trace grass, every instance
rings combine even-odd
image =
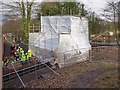
[[[119,67],[118,62],[102,62],[100,63],[105,64],[103,65],[109,68],[120,68],[120,65]]]
[[[120,86],[120,81],[118,77],[118,71],[116,70],[112,71],[110,71],[105,73],[98,78],[97,82],[99,83],[99,87],[104,88],[118,88],[119,84]]]

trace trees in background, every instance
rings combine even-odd
[[[39,15],[41,12],[43,16],[54,15],[59,15],[61,13],[60,10],[60,2],[42,2],[42,3],[39,8],[40,10],[38,11]]]
[[[62,9],[62,15],[78,15],[79,14],[81,9],[79,7],[77,2],[65,2],[63,3],[62,3],[61,7],[62,5],[61,9],[62,7],[61,11]]]
[[[77,15],[81,13],[83,14],[80,14],[85,16],[85,15],[84,11],[86,11],[81,9],[84,9],[84,5],[76,2],[77,1],[74,2],[42,2],[39,8],[38,13],[38,17],[39,17],[41,13],[43,16],[53,15],[51,16],[56,15]]]
[[[11,4],[9,4],[3,3],[4,8],[3,6],[4,10],[5,8],[9,8],[9,11],[4,11],[3,17],[7,19],[7,22],[9,19],[9,21],[13,20],[15,22],[21,19],[22,21],[22,25],[20,25],[24,27],[20,28],[21,29],[20,33],[23,29],[23,33],[22,37],[24,37],[27,44],[29,43],[29,28],[31,20],[31,16],[32,8],[34,4],[34,0],[32,0],[30,3],[28,0],[24,1],[25,0],[20,0],[19,2],[15,2]]]
[[[22,35],[23,34],[24,34],[23,30],[22,27],[23,29],[22,20],[20,19],[16,20],[11,20],[4,22],[4,24],[2,26],[2,32],[3,34],[8,33],[13,33],[13,34],[21,37]]]
[[[98,17],[94,12],[91,12],[91,15],[90,13],[88,17],[89,31],[90,35],[96,35],[106,31],[106,27],[105,29],[106,25],[107,22]]]
[[[119,46],[120,34],[120,1],[116,2],[117,1],[108,1],[107,4],[107,6],[105,10],[103,11],[105,12],[104,16],[110,21],[114,23],[114,30],[116,38],[116,40]]]

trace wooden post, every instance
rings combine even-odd
[[[0,84],[0,90],[2,90],[2,63],[3,51],[3,42],[2,38],[3,39],[1,34],[0,38],[0,42],[1,40],[0,45],[0,66],[1,64],[0,68],[1,66],[0,70],[1,74],[0,72],[0,79],[1,77]],[[1,28],[0,30],[2,30]]]
[[[0,25],[0,68],[1,66],[0,71],[0,79],[1,77],[0,82],[0,90],[2,90],[3,85],[2,82],[2,63],[4,51],[4,47],[2,46],[4,46],[3,39],[4,39],[2,33],[2,25]]]

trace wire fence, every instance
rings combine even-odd
[[[102,60],[103,61],[108,60],[106,61],[116,60],[114,61],[118,60],[118,54],[119,56],[118,47],[119,46],[115,45],[113,46],[103,46],[93,47],[92,50],[92,58],[93,56],[92,60],[96,60],[101,61]]]

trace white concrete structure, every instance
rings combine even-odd
[[[81,55],[86,53],[87,52],[91,49],[91,45],[89,44],[88,27],[88,20],[86,18],[82,17],[82,18],[71,16],[42,16],[41,19],[41,33],[30,33],[30,48],[33,49],[33,46],[48,50],[49,51],[53,51],[57,53],[59,53],[60,57],[64,58],[63,53],[65,55],[66,53],[70,55],[74,55],[80,53]]]

